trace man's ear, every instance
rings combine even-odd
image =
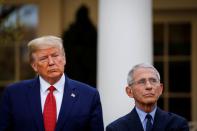
[[[127,94],[130,98],[134,98],[133,97],[132,87],[128,86],[126,86],[125,90]]]
[[[164,87],[163,83],[160,83],[160,94],[161,96],[164,91]]]
[[[37,71],[37,65],[33,62],[32,61],[31,66],[36,73]]]
[[[66,64],[66,55],[63,55],[64,63],[64,67]]]

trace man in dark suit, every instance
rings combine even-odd
[[[116,120],[110,124],[106,127],[106,131],[189,131],[189,129],[187,121],[182,117],[172,113],[163,111],[158,107],[157,106],[157,101],[161,94],[162,94],[163,88],[163,84],[160,83],[160,77],[159,73],[152,65],[146,64],[139,64],[135,66],[134,66],[128,74],[127,83],[128,81],[128,86],[126,87],[126,91],[127,95],[131,98],[134,98],[135,102],[135,106],[133,110],[128,114]]]
[[[8,86],[5,90],[2,100],[0,108],[0,131],[68,131],[104,131],[103,124],[102,111],[100,99],[98,91],[90,86],[85,84],[68,78],[64,72],[64,66],[66,62],[65,54],[61,38],[53,36],[44,36],[33,40],[28,43],[28,47],[31,66],[38,75],[35,79],[22,81]]]

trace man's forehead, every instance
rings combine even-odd
[[[138,71],[148,71],[146,72],[150,71],[148,72],[154,72],[154,69],[149,67],[140,67],[136,69],[135,72]]]
[[[142,67],[144,68],[139,68],[134,71],[134,77],[141,76],[145,76],[143,77],[150,76],[150,75],[156,77],[156,73],[155,73],[154,69],[150,68],[146,68]]]
[[[57,53],[61,53],[61,50],[58,48],[52,47],[52,48],[38,49],[34,52],[32,53],[34,54],[41,55],[50,54],[48,53],[52,54]]]

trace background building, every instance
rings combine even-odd
[[[103,74],[108,72],[101,68],[97,65],[102,64],[99,60],[103,58],[99,56],[102,51],[107,49],[116,51],[115,48],[108,48],[107,43],[104,44],[107,46],[100,46],[105,38],[101,35],[103,24],[101,20],[103,13],[101,9],[105,9],[102,5],[111,5],[110,9],[105,11],[107,16],[110,13],[121,18],[125,14],[119,14],[114,10],[115,13],[109,11],[111,8],[116,9],[116,7],[128,9],[127,13],[134,13],[129,8],[135,6],[135,0],[122,0],[120,6],[115,1],[111,0],[106,1],[100,0],[26,0],[1,0],[0,5],[0,89],[1,93],[7,84],[24,79],[31,78],[35,75],[28,63],[26,47],[26,43],[33,38],[43,35],[55,35],[63,37],[65,32],[70,32],[66,37],[68,41],[74,41],[78,38],[80,43],[79,45],[70,44],[70,49],[74,49],[69,54],[78,54],[78,56],[69,56],[68,62],[72,63],[68,69],[74,71],[68,72],[71,77],[96,86],[96,82],[102,98],[104,102],[107,93],[112,93],[116,94],[117,89],[124,91],[124,85],[126,85],[126,72],[135,62],[127,67],[114,67],[113,63],[110,67],[118,68],[116,73],[123,72],[121,75],[112,74],[112,79],[104,82],[100,80]],[[149,37],[148,42],[141,46],[137,42],[132,45],[132,51],[140,52],[148,57],[143,59],[148,62],[152,62],[159,69],[165,88],[164,93],[158,104],[167,111],[172,111],[185,117],[190,121],[197,121],[197,98],[195,94],[197,94],[197,21],[197,0],[154,0],[147,2],[147,6],[151,11],[152,16],[149,16],[148,22],[153,22],[149,26],[152,33]],[[86,17],[88,20],[85,21],[86,28],[80,25],[75,26],[78,20],[77,13],[81,7],[86,7],[85,16],[82,10],[82,18]],[[114,115],[113,119],[126,113],[126,106],[115,96],[118,99],[111,102],[114,106],[117,101],[123,104],[116,110],[122,110]],[[131,57],[126,54],[135,55],[135,52],[123,51],[127,61]],[[107,85],[115,85],[113,90],[108,90],[101,82]],[[120,36],[124,34],[130,35],[128,30],[123,32],[116,32]],[[142,46],[147,46],[147,56]],[[143,13],[138,12],[134,12],[141,17]],[[131,16],[131,27],[134,26]],[[95,37],[91,42],[88,40],[94,36]],[[107,118],[106,124],[112,120]],[[82,75],[78,72],[87,72]],[[146,4],[138,3],[145,7]],[[144,21],[142,22],[140,26],[143,27]],[[116,85],[116,79],[120,80]],[[141,34],[140,39],[145,34]],[[108,92],[103,95],[103,91]],[[126,105],[130,104],[127,100]],[[133,103],[131,103],[131,108],[133,107]],[[104,103],[104,109],[107,107]],[[83,34],[85,36],[79,38]],[[97,36],[91,34],[99,34]],[[93,43],[92,45],[87,43]],[[75,61],[72,60],[74,57]]]

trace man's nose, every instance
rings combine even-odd
[[[146,88],[150,89],[151,87],[152,89],[152,85],[150,81],[148,79],[146,82]]]
[[[48,60],[49,65],[55,64],[54,63],[54,61],[52,57],[50,56],[49,55]]]

